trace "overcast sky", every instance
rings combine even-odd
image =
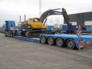
[[[3,23],[1,22],[7,19],[8,21],[8,19],[12,20],[13,19],[17,21],[19,20],[19,16],[21,15],[22,17],[25,13],[26,14],[28,18],[33,17],[39,17],[39,0],[0,0],[0,23]],[[92,11],[92,0],[42,0],[42,7],[41,11],[42,13],[47,10],[49,9],[56,8],[65,8],[67,10],[68,14],[78,13],[83,12],[88,12]]]

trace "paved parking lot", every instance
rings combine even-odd
[[[34,43],[30,42],[22,41],[15,39],[6,37],[5,38],[3,34],[0,34],[0,69],[92,69],[92,48],[86,48],[82,50],[78,51],[76,50],[72,50],[65,48],[61,48],[53,46],[44,45],[39,43]]]

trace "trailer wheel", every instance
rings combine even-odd
[[[74,49],[75,43],[73,39],[68,39],[66,43],[67,47],[73,49]]]
[[[40,39],[40,43],[45,44],[46,42],[46,37],[41,37]]]
[[[30,31],[26,31],[25,34],[26,37],[30,37],[31,36],[31,32]]]
[[[51,37],[49,37],[47,41],[49,45],[53,45],[54,43],[54,39]]]
[[[9,31],[5,31],[5,37],[11,37],[11,32]]]
[[[64,44],[64,40],[61,38],[57,38],[56,40],[56,44],[57,46],[61,46],[61,48]]]
[[[14,34],[13,31],[9,31],[8,34],[9,32],[8,36],[11,37],[15,36],[12,34]]]
[[[5,37],[9,37],[6,35],[5,33]]]
[[[8,33],[9,32],[5,31],[5,37],[8,37]]]

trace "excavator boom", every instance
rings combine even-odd
[[[58,9],[52,9],[48,10],[45,12],[40,16],[41,22],[45,24],[47,20],[47,17],[53,15],[63,15],[64,21],[67,25],[68,26],[67,33],[72,33],[73,31],[72,30],[72,26],[70,22],[69,23],[69,18],[67,13],[65,9],[63,7],[61,12],[59,7]]]

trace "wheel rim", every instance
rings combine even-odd
[[[70,48],[74,48],[74,41],[73,40],[69,40],[67,43],[67,47]]]
[[[41,43],[44,44],[46,43],[46,38],[45,37],[41,37]]]
[[[49,45],[53,45],[54,43],[54,39],[52,38],[48,38],[48,43]]]
[[[28,30],[25,34],[26,38],[27,37],[31,36],[30,30],[29,32]]]
[[[56,38],[56,45],[59,46],[63,46],[63,39],[58,38],[57,40]]]

